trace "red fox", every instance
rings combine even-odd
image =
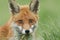
[[[36,25],[36,24],[38,21],[38,16],[37,12],[39,4],[39,1],[37,0],[32,0],[30,4],[31,5],[26,5],[20,6],[17,4],[15,0],[8,0],[8,1],[10,8],[11,12],[11,16],[9,20],[4,26],[0,27],[0,40],[4,40],[3,39],[6,40],[16,40],[14,36],[16,36],[16,32],[18,34],[24,34],[22,35],[28,34],[32,34],[34,32]],[[4,39],[4,38],[5,38],[6,39]],[[20,40],[20,39],[19,38],[19,40]]]

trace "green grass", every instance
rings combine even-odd
[[[40,9],[39,14],[39,26],[36,34],[37,38],[37,40],[60,40],[60,0],[41,0],[40,2],[40,6],[39,11]],[[0,25],[4,25],[6,23],[10,16],[10,14],[8,6],[8,0],[0,0]],[[18,4],[24,5],[25,4],[29,4],[30,2],[30,0],[18,0],[16,1],[20,3]]]

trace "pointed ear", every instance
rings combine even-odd
[[[15,1],[16,0],[9,0],[9,5],[12,13],[15,14],[19,12],[20,10],[20,8]]]
[[[38,9],[39,3],[39,1],[37,0],[32,0],[29,6],[29,7],[31,11],[36,13]]]

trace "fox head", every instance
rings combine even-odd
[[[12,27],[16,27],[21,34],[29,34],[33,32],[34,32],[34,30],[36,26],[36,24],[38,20],[37,12],[38,8],[39,2],[38,0],[32,0],[30,4],[31,5],[25,6],[27,5],[20,6],[17,4],[15,0],[9,0],[9,5],[11,10],[12,16],[12,24],[11,22]]]

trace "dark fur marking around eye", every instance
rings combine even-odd
[[[21,24],[23,24],[23,20],[19,20],[17,21]]]
[[[29,19],[29,23],[33,23],[33,20],[31,19]]]

